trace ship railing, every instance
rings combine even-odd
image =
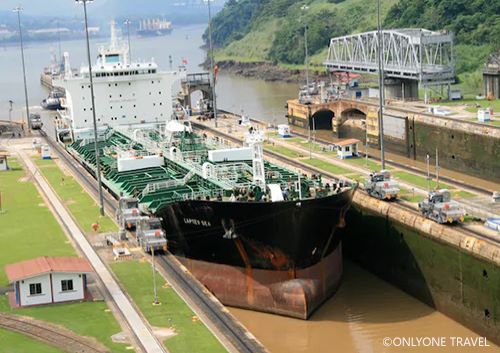
[[[180,199],[185,200],[204,200],[208,197],[212,198],[225,195],[224,194],[224,189],[211,189],[213,190],[201,191],[195,191],[188,193],[182,193],[175,192],[176,196],[180,197]]]
[[[142,192],[142,197],[144,197],[148,195],[157,191],[163,190],[174,187],[179,186],[186,185],[189,181],[195,174],[194,171],[191,171],[185,175],[182,179],[174,179],[161,182],[154,183],[150,183],[146,185]]]

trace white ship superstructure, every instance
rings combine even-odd
[[[118,42],[114,21],[111,26],[111,42],[109,47],[100,47],[96,63],[92,67],[97,125],[100,127],[126,125],[164,123],[170,119],[173,113],[172,102],[172,85],[181,78],[182,72],[163,72],[158,69],[158,65],[152,60],[148,62],[130,62],[128,56],[128,47]],[[69,126],[74,133],[79,131],[83,132],[93,128],[93,123],[88,66],[83,66],[80,70],[79,75],[68,75],[54,84],[66,89],[66,99],[65,106],[67,110],[65,117]]]

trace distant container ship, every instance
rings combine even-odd
[[[166,35],[171,33],[173,29],[172,26],[172,22],[158,19],[146,19],[141,21],[140,22],[140,26],[137,34],[141,36],[159,36]]]

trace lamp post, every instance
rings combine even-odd
[[[309,63],[308,42],[308,27],[307,23],[304,18],[304,32],[305,52],[305,56],[306,76],[306,85],[308,93],[309,93]],[[305,12],[310,8],[306,5],[302,5],[304,6],[301,6],[301,11]]]
[[[101,216],[104,216],[104,206],[102,184],[101,180],[100,161],[100,153],[98,143],[97,122],[96,117],[95,102],[93,82],[92,72],[92,68],[90,50],[90,46],[88,26],[87,3],[92,3],[94,0],[76,0],[75,2],[79,4],[83,4],[84,11],[85,29],[86,37],[87,55],[89,74],[91,97],[92,114],[93,118],[94,138],[94,142],[96,165],[96,176],[98,184],[99,199],[100,207],[100,212]]]
[[[29,117],[30,113],[29,113],[28,90],[27,86],[26,73],[25,64],[24,53],[23,40],[21,24],[21,17],[20,15],[23,10],[24,9],[20,6],[17,7],[12,10],[17,13],[18,21],[19,33],[20,43],[21,53],[22,63],[23,73],[24,85],[25,97],[26,113],[27,125],[29,131],[31,128],[31,123]]]
[[[128,19],[127,18],[124,22],[124,23],[127,27],[128,46],[128,58],[130,64],[132,61],[131,48],[130,31],[130,27],[131,21]]]
[[[380,0],[378,0],[377,12],[378,34],[378,59],[379,81],[379,134],[381,153],[381,166],[383,171],[385,168],[385,161],[384,138],[383,112],[384,108],[384,69],[383,65],[384,55],[384,51],[382,34],[381,17],[380,13],[381,9],[381,5]]]
[[[12,119],[13,103],[15,103],[11,100],[9,100],[9,124],[12,125]]]
[[[207,1],[209,21],[208,23],[209,45],[209,54],[211,73],[212,86],[213,106],[214,119],[215,127],[218,128],[217,119],[217,104],[216,89],[215,84],[216,86],[215,67],[214,56],[212,36],[212,25],[211,6],[210,2],[214,0],[205,0]]]
[[[154,246],[151,246],[152,263],[153,281],[154,298],[153,305],[159,305],[160,303],[158,297],[157,287],[156,278],[155,258],[154,250]]]

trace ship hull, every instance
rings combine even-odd
[[[326,300],[333,295],[340,284],[342,272],[341,236],[338,228],[344,227],[344,216],[351,203],[353,191],[349,190],[332,196],[296,202],[227,202],[186,200],[165,205],[155,213],[161,218],[167,235],[169,248],[200,282],[208,288],[223,304],[243,308],[306,319]]]
[[[173,30],[171,27],[170,29],[166,29],[148,30],[138,30],[137,33],[139,36],[146,37],[161,36],[171,34]]]

